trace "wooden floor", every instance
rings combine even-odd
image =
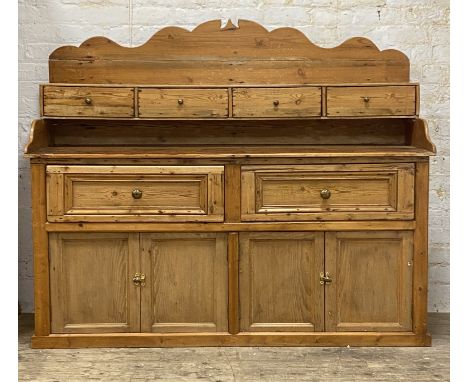
[[[449,381],[449,314],[430,314],[429,327],[433,337],[433,347],[424,348],[233,348],[119,349],[32,350],[30,346],[33,319],[32,315],[24,315],[20,317],[19,332],[19,381],[188,381],[211,381],[216,382],[235,381],[239,382],[256,381],[360,381]]]

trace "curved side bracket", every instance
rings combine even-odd
[[[431,140],[429,136],[427,121],[423,119],[414,119],[414,122],[411,128],[411,133],[410,137],[411,141],[411,145],[420,148],[424,149],[430,152],[434,155],[436,154],[436,148],[434,144]]]
[[[46,124],[45,120],[41,119],[37,119],[32,121],[31,128],[28,143],[26,144],[24,152],[26,157],[36,152],[41,148],[47,147],[49,144],[49,133],[47,127],[46,129]]]

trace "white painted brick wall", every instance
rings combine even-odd
[[[295,27],[304,32],[310,40],[321,46],[332,47],[353,36],[364,36],[373,40],[380,49],[394,48],[403,51],[411,59],[411,81],[421,82],[421,116],[429,121],[431,136],[438,149],[438,155],[431,160],[430,203],[430,276],[429,311],[449,311],[449,78],[449,0],[307,0],[228,0],[220,1],[200,0],[194,1],[168,0],[19,0],[19,183],[19,300],[25,312],[33,311],[30,179],[28,162],[21,156],[27,139],[31,120],[38,117],[38,84],[48,80],[47,63],[48,55],[56,48],[64,44],[75,45],[92,36],[103,35],[125,46],[135,46],[143,43],[156,31],[165,26],[174,25],[191,29],[202,22],[212,19],[250,19],[260,23],[269,29],[285,26]]]

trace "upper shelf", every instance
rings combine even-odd
[[[124,47],[104,37],[94,37],[87,40],[78,47],[66,46],[58,48],[49,56],[49,79],[51,83],[95,84],[134,84],[149,85],[154,84],[177,85],[225,85],[254,84],[259,85],[336,83],[409,83],[409,60],[403,53],[396,50],[379,50],[373,42],[363,37],[355,37],[334,48],[322,48],[309,41],[302,32],[292,28],[280,28],[270,32],[256,22],[240,20],[237,27],[230,22],[222,29],[220,20],[213,20],[200,25],[192,31],[177,27],[167,27],[157,32],[142,46],[131,48]]]
[[[410,156],[415,157],[425,157],[435,154],[435,148],[428,135],[427,123],[420,119],[336,119],[320,120],[290,119],[287,124],[280,120],[245,120],[229,121],[225,120],[179,121],[132,120],[50,119],[41,119],[33,121],[29,142],[24,153],[31,158],[57,159],[76,158],[121,158],[188,159],[192,158],[219,159],[254,158],[292,158],[374,157],[389,158]]]

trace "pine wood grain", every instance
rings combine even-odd
[[[429,264],[428,257],[428,227],[429,185],[429,163],[425,162],[416,164],[416,185],[419,195],[415,202],[416,226],[414,233],[414,262],[413,285],[413,290],[412,294],[413,298],[413,331],[418,334],[426,333],[427,327],[428,282],[428,268]]]
[[[376,158],[397,159],[403,157],[427,157],[434,154],[426,149],[403,145],[382,145],[378,146],[372,145],[311,145],[305,146],[301,145],[293,146],[274,145],[266,146],[244,146],[244,147],[224,145],[222,146],[182,146],[160,147],[156,150],[152,147],[133,146],[127,147],[49,147],[44,150],[39,150],[28,155],[29,158],[36,158],[60,160],[69,159],[162,159],[170,160],[179,159],[218,159],[231,160],[237,158],[253,158],[257,159],[286,158],[293,160],[299,158],[323,158],[322,162],[326,162],[330,158],[337,158],[353,160],[359,157],[358,161],[371,161]]]
[[[430,346],[431,337],[427,335],[419,335],[409,332],[374,332],[344,333],[296,332],[272,334],[268,333],[255,333],[251,332],[234,335],[219,333],[175,333],[161,334],[157,333],[105,334],[55,334],[48,336],[33,336],[32,341],[32,348],[53,348],[57,349],[117,347],[131,348],[148,347],[166,347],[173,348],[177,347],[224,346],[317,346],[321,347],[328,346],[337,346],[346,347],[353,343],[353,347],[372,346],[385,347],[406,346]]]
[[[288,119],[287,124],[282,120],[210,120],[158,121],[140,120],[136,121],[120,120],[78,120],[71,118],[62,120],[53,119],[43,120],[46,132],[51,131],[52,145],[72,147],[81,146],[102,146],[110,147],[118,145],[135,146],[155,146],[155,150],[162,146],[202,145],[200,146],[229,145],[251,146],[256,145],[318,145],[322,144],[333,145],[404,145],[414,143],[405,141],[408,127],[413,125],[413,121],[402,119],[383,119],[349,120],[338,119],[316,120],[310,119],[306,120]],[[47,141],[37,145],[36,149],[49,146]]]
[[[363,87],[327,87],[327,103],[326,116],[377,116],[416,115],[416,86],[397,86]]]
[[[138,92],[138,114],[140,118],[154,117],[171,118],[224,118],[228,116],[228,94],[227,89],[154,89],[140,88]]]
[[[247,221],[290,220],[334,220],[347,219],[351,220],[368,219],[412,219],[414,215],[414,164],[389,164],[385,165],[369,164],[349,165],[291,166],[242,166],[242,220]],[[327,190],[331,193],[328,199],[321,198],[321,190]]]
[[[57,49],[49,56],[49,82],[82,83],[117,83],[150,84],[163,77],[165,84],[190,84],[209,85],[254,83],[259,84],[276,84],[280,83],[303,84],[321,82],[337,83],[344,82],[409,82],[409,60],[403,53],[395,50],[380,51],[370,40],[362,37],[353,38],[332,49],[322,48],[313,44],[298,30],[291,28],[280,28],[270,32],[255,22],[240,19],[237,27],[221,28],[221,20],[213,20],[201,24],[191,31],[176,27],[163,28],[141,46],[129,49],[103,37],[94,37],[82,43],[80,47],[65,46]]]
[[[240,233],[239,271],[240,321],[240,331],[282,332],[297,331],[303,332],[323,330],[323,304],[324,300],[323,289],[319,283],[319,273],[323,270],[324,254],[323,233],[310,232],[306,233]]]
[[[53,233],[50,237],[51,321],[53,333],[94,333],[117,332],[140,332],[140,297],[139,288],[133,285],[132,276],[139,268],[138,234],[117,233],[95,234],[65,233]]]
[[[43,87],[43,115],[50,117],[101,117],[134,117],[134,88],[116,87],[111,88],[107,87],[100,88],[94,87],[63,87],[47,85]]]
[[[229,334],[235,334],[239,333],[239,257],[239,233],[235,232],[229,232],[228,237],[228,301]]]
[[[41,164],[31,164],[32,208],[33,249],[34,253],[33,261],[34,273],[35,329],[35,334],[39,336],[46,336],[50,334],[50,293],[49,270],[49,255],[48,234],[44,227],[47,219],[46,200],[46,166]]]
[[[270,117],[274,118],[303,117],[317,116],[321,115],[321,87],[305,87],[303,88],[233,88],[233,117],[243,118],[254,117]]]
[[[84,222],[62,223],[48,223],[44,226],[47,232],[91,232],[95,231],[122,232],[134,231],[143,232],[165,232],[169,231],[180,232],[218,232],[249,231],[253,232],[270,231],[278,232],[285,231],[341,231],[364,230],[415,230],[416,224],[414,220],[396,220],[392,221],[299,221],[277,222],[262,222],[222,223],[218,222],[200,223],[167,223],[144,222],[130,223],[119,222],[117,223],[101,222],[95,223]]]
[[[240,222],[241,200],[241,165],[227,164],[225,167],[225,222]]]
[[[142,287],[141,314],[141,332],[228,332],[228,296],[227,241],[226,234],[218,233],[155,233],[141,235],[142,272],[147,276],[146,285]]]
[[[325,326],[327,331],[408,331],[412,329],[412,312],[413,233],[405,231],[384,231],[380,232],[366,231],[357,232],[332,232],[326,233],[325,244],[325,271],[329,273],[332,279],[331,283],[325,285],[325,313],[326,321]]]
[[[48,221],[98,221],[141,220],[141,215],[148,215],[147,219],[155,220],[190,221],[190,216],[199,221],[222,221],[224,212],[223,203],[224,196],[223,167],[219,166],[196,167],[192,166],[112,166],[47,166],[48,184]],[[141,193],[140,199],[132,195],[137,191]]]

